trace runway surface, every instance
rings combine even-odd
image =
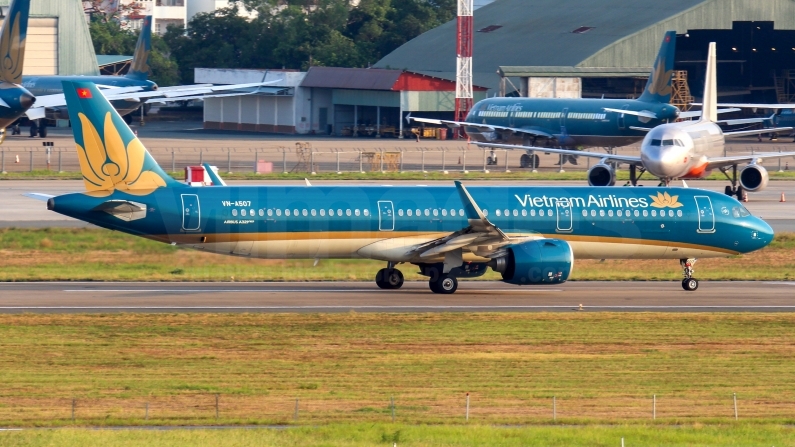
[[[22,195],[28,192],[36,192],[57,195],[84,190],[82,181],[58,180],[10,180],[0,183],[0,202],[3,206],[3,211],[0,215],[0,228],[87,227],[92,225],[47,210],[45,202],[28,198]],[[787,180],[771,181],[766,190],[756,193],[749,194],[749,201],[745,205],[751,213],[765,219],[776,232],[795,232],[795,181]],[[722,192],[727,183],[722,181],[691,181],[688,186]],[[522,185],[531,186],[553,185],[558,186],[584,186],[584,182],[570,181],[543,182],[539,181],[522,181]],[[233,185],[281,184],[303,185],[304,181],[272,181],[267,183],[259,181],[229,181]],[[500,186],[516,185],[517,180],[473,181],[466,184],[480,186]],[[313,182],[317,185],[350,185],[351,181],[326,181]],[[391,185],[415,185],[419,181],[387,181]],[[430,181],[422,183],[429,185],[451,185],[453,180],[449,182]],[[360,181],[360,184],[375,185],[384,184],[385,181],[370,181]],[[779,202],[782,191],[788,201],[784,203]]]
[[[74,282],[32,283],[0,283],[0,313],[204,312],[326,313],[355,311],[363,312],[569,312],[578,310],[581,303],[583,311],[656,312],[795,312],[795,282],[702,282],[696,292],[684,292],[678,282],[571,282],[556,286],[519,287],[497,282],[475,281],[461,281],[457,292],[452,295],[431,294],[425,282],[407,282],[401,290],[381,291],[373,283],[357,282],[256,283],[96,283]]]

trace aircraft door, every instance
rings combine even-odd
[[[556,206],[557,216],[557,232],[571,232],[573,227],[573,219],[571,205],[570,203],[565,203],[565,207],[561,201],[558,201]]]
[[[698,233],[715,233],[715,225],[714,212],[710,198],[706,196],[695,196],[694,198],[696,203],[698,216]]]
[[[200,224],[200,207],[198,195],[192,194],[181,194],[182,204],[182,212],[183,216],[182,225],[182,229],[188,231],[195,231],[199,230]]]
[[[621,129],[626,129],[625,114],[621,113],[623,114],[619,114],[618,121],[618,128]],[[626,104],[622,106],[622,109],[625,110],[629,109],[629,106],[630,105]]]
[[[563,135],[567,134],[566,130],[567,122],[567,117],[569,109],[565,107],[562,111],[560,120],[561,132]]]
[[[394,209],[392,201],[378,201],[379,219],[379,231],[394,231]]]

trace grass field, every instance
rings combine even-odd
[[[154,281],[250,281],[371,280],[382,266],[381,262],[365,260],[321,260],[315,267],[312,260],[268,260],[234,257],[183,249],[116,232],[96,229],[0,229],[0,281],[49,280],[88,280],[105,281],[128,280]],[[699,280],[781,280],[795,277],[795,234],[779,234],[770,246],[760,251],[746,255],[702,260],[696,265]],[[633,261],[622,260],[576,260],[573,280],[676,280],[682,277],[677,261],[663,260]],[[406,265],[400,267],[409,280],[422,279],[414,266]],[[481,279],[498,279],[498,275],[490,272]]]
[[[569,170],[561,173],[553,169],[533,173],[528,169],[513,168],[508,174],[499,168],[487,173],[473,170],[465,174],[459,171],[450,170],[447,175],[439,171],[419,172],[387,172],[347,173],[337,174],[333,172],[322,172],[315,175],[300,172],[294,173],[255,174],[251,172],[221,173],[221,177],[226,180],[259,180],[265,182],[288,180],[302,180],[306,178],[313,180],[447,180],[532,180],[543,181],[576,180],[587,181],[587,170]],[[0,180],[49,180],[53,179],[76,180],[82,180],[82,175],[78,172],[62,172],[41,170],[31,171],[9,172],[5,174],[0,174]],[[771,180],[795,180],[795,170],[778,172],[772,168],[768,172]],[[616,174],[618,185],[629,180],[629,173],[625,170],[618,170]],[[725,180],[725,176],[718,172],[710,175],[704,180]],[[184,180],[184,171],[168,173],[177,180]],[[648,185],[654,185],[659,183],[650,178],[643,178],[640,183]],[[687,181],[692,184],[698,185],[698,180]]]
[[[390,397],[394,397],[397,424],[465,424],[465,393],[470,392],[470,425],[552,424],[552,397],[556,399],[557,424],[616,424],[643,425],[652,423],[652,395],[657,395],[657,425],[735,425],[732,395],[737,394],[740,424],[793,424],[795,413],[795,314],[470,314],[225,314],[1,315],[0,324],[0,426],[271,424],[323,425],[344,423],[391,424]],[[294,420],[297,398],[300,415]]]
[[[0,433],[0,443],[6,447],[69,446],[112,446],[181,447],[187,445],[248,447],[246,446],[325,446],[329,447],[388,446],[394,445],[419,447],[428,446],[525,446],[618,447],[623,437],[626,447],[649,446],[688,447],[711,446],[792,446],[795,429],[780,426],[734,425],[711,426],[691,425],[677,427],[651,426],[579,427],[525,427],[451,426],[410,426],[390,424],[364,424],[358,425],[336,424],[327,426],[281,430],[254,429],[151,431],[48,430],[44,431]]]

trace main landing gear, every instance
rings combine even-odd
[[[687,259],[680,259],[680,264],[683,270],[683,274],[684,278],[682,281],[682,286],[684,290],[689,291],[693,291],[697,290],[699,284],[698,280],[692,277],[694,273],[693,266],[697,260],[694,258],[689,258]]]
[[[442,294],[451,294],[456,291],[458,286],[458,282],[456,278],[448,275],[449,274],[440,274],[435,278],[431,277],[429,281],[429,287],[432,292]]]
[[[386,268],[379,270],[376,276],[375,281],[379,288],[384,289],[399,289],[404,284],[404,277],[401,271],[395,268],[395,263],[389,262]]]
[[[747,192],[743,189],[741,185],[738,185],[737,172],[737,165],[731,165],[732,173],[731,177],[727,172],[729,168],[728,167],[720,169],[723,174],[731,181],[731,186],[726,185],[725,190],[725,194],[729,196],[734,196],[740,201],[744,201],[747,197]]]

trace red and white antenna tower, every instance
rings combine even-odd
[[[473,105],[472,70],[473,38],[473,0],[458,0],[457,33],[456,89],[455,108],[455,121],[463,121],[466,117]]]

